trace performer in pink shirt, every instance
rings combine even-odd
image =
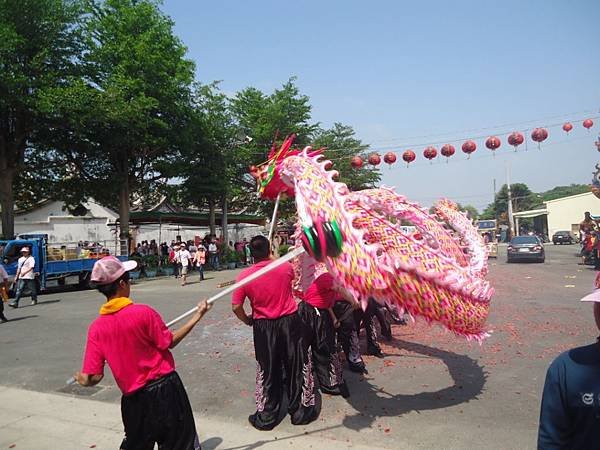
[[[332,309],[336,301],[346,300],[351,304],[356,304],[355,300],[334,285],[334,278],[327,272],[317,277],[305,292],[303,299],[299,306],[299,313],[305,323],[310,330],[310,343],[315,371],[321,391],[333,395],[349,396],[348,388],[343,378],[340,355],[336,341],[336,328],[341,326]]]
[[[288,410],[293,425],[300,425],[310,423],[318,418],[320,411],[320,395],[314,383],[311,355],[306,328],[297,312],[297,305],[292,294],[293,268],[290,263],[284,263],[265,276],[261,277],[234,291],[232,298],[232,310],[243,323],[253,327],[255,354],[257,364],[256,387],[256,412],[248,417],[249,421],[258,430],[271,430],[277,425],[283,390],[287,391],[289,402]],[[237,279],[239,281],[272,262],[269,240],[262,236],[255,236],[250,243],[250,250],[256,264],[241,272]],[[252,312],[250,316],[244,311],[244,302],[247,297],[250,301]]]
[[[157,312],[147,305],[133,303],[130,297],[129,271],[136,267],[136,261],[122,262],[110,255],[96,262],[92,272],[91,280],[100,292],[106,296],[106,302],[100,307],[100,316],[93,321],[89,328],[82,370],[74,375],[75,381],[84,386],[94,386],[103,379],[105,362],[109,366],[122,393],[121,408],[126,438],[126,449],[151,449],[156,442],[160,448],[171,449],[200,449],[192,410],[185,389],[176,371],[173,357],[170,351],[192,330],[210,308],[206,301],[198,303],[198,312],[184,325],[172,334]]]

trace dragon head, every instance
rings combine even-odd
[[[294,197],[294,187],[284,181],[280,175],[280,168],[287,157],[299,155],[303,152],[296,148],[291,148],[296,135],[291,133],[283,142],[278,149],[277,144],[275,140],[266,162],[259,165],[250,167],[249,172],[256,180],[259,198],[275,200],[279,194],[289,197]],[[321,153],[322,149],[312,151],[309,147],[308,155],[313,156]]]

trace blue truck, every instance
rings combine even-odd
[[[89,283],[91,272],[96,261],[100,258],[109,254],[115,254],[105,245],[94,243],[85,245],[81,243],[65,244],[49,244],[47,234],[23,234],[12,240],[0,240],[0,258],[9,276],[9,281],[13,280],[17,270],[18,258],[23,247],[29,247],[32,256],[35,260],[35,267],[34,271],[41,291],[45,290],[49,282],[56,281],[58,285],[64,285],[69,277],[77,277],[78,283],[81,288],[86,288]],[[127,256],[116,256],[123,261],[128,260]]]

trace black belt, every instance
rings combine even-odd
[[[177,377],[177,375],[175,371],[149,382],[143,387],[138,391],[146,391],[161,385],[166,382]]]

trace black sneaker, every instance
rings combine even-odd
[[[0,323],[4,323],[8,322],[8,319],[4,317],[3,317],[1,318],[0,319]]]
[[[273,423],[272,425],[264,426],[259,425],[256,423],[257,421],[256,413],[248,416],[248,422],[256,429],[260,431],[269,431],[273,429],[277,423]]]
[[[32,300],[30,304],[33,305],[31,306],[37,305],[38,301],[36,300]]]
[[[9,305],[8,306],[16,309],[17,307],[18,309],[18,303],[12,302],[11,302],[7,304]]]

